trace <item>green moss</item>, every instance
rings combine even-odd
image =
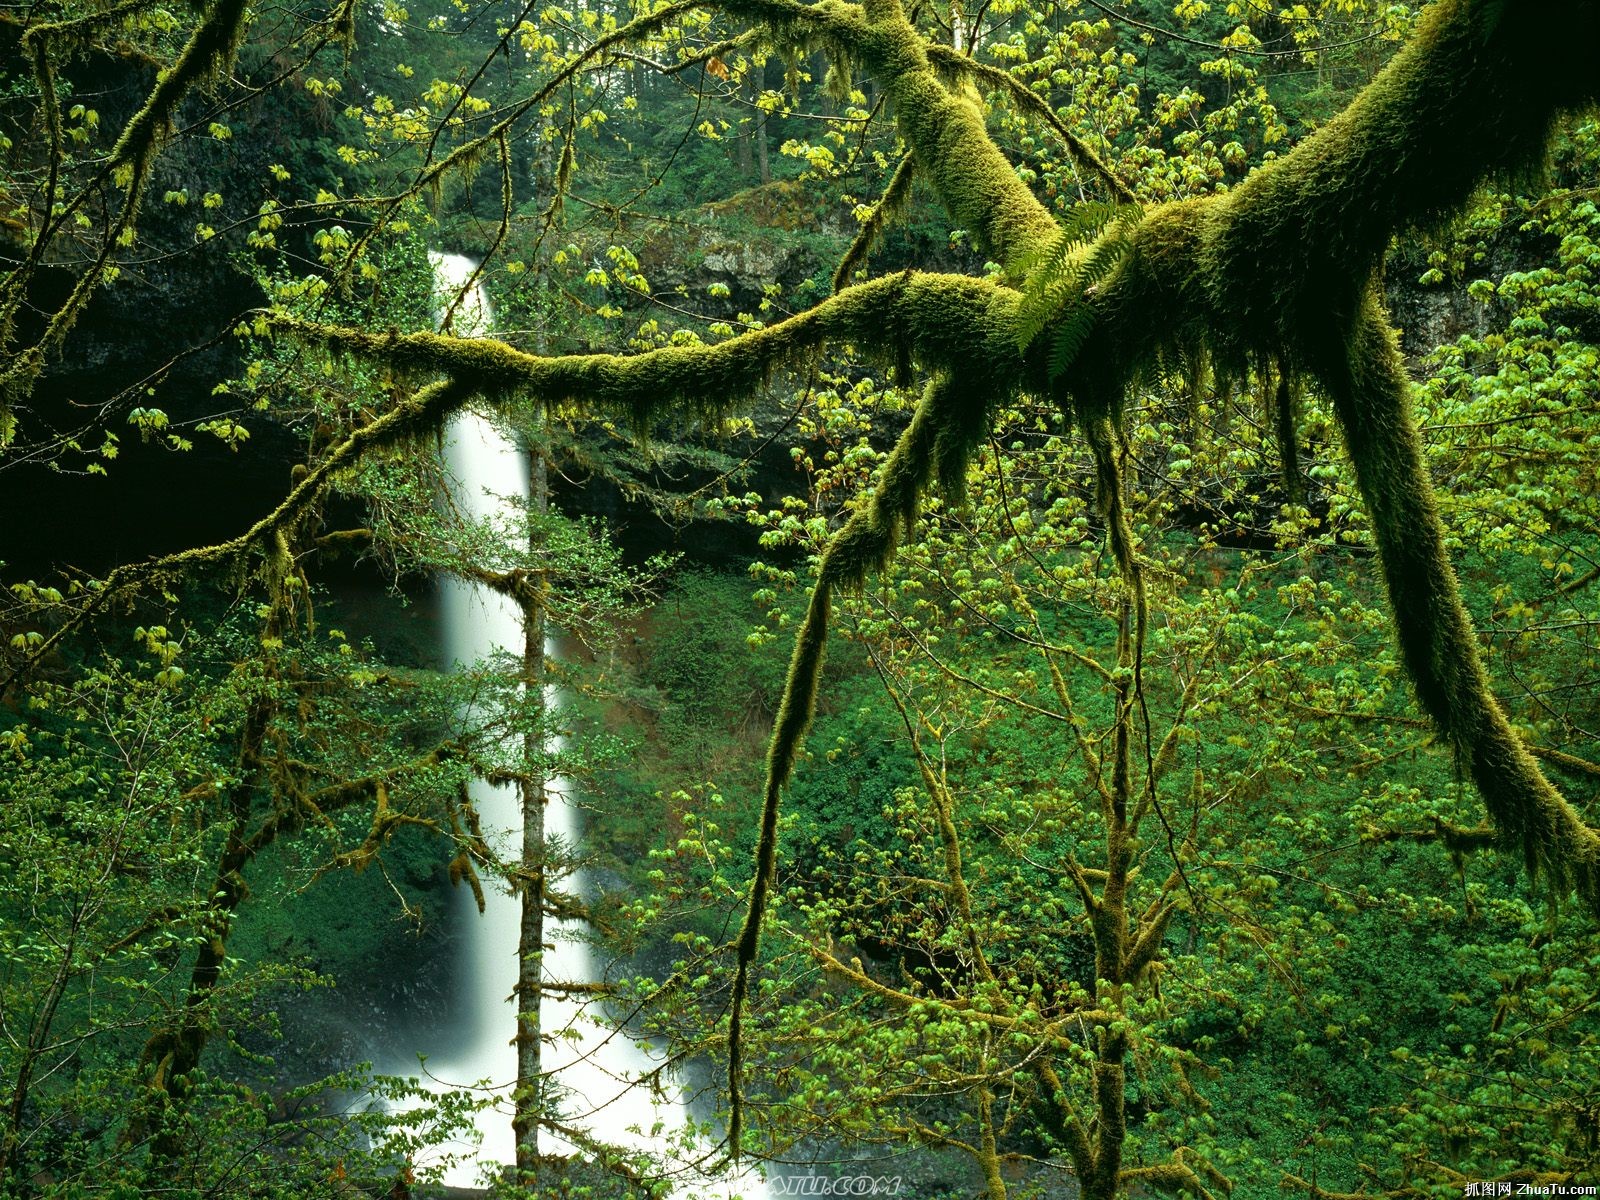
[[[1420,703],[1455,750],[1462,765],[1477,786],[1503,840],[1521,850],[1529,870],[1559,889],[1575,888],[1589,905],[1600,907],[1600,839],[1547,780],[1510,725],[1491,689],[1444,542],[1443,529],[1422,463],[1420,443],[1406,402],[1407,383],[1398,349],[1374,299],[1369,301],[1344,356],[1320,372],[1343,426],[1346,444],[1373,522],[1402,654]]]
[[[1074,361],[1061,390],[1083,420],[1117,407],[1130,380],[1201,352],[1224,373],[1242,377],[1251,366],[1271,359],[1285,381],[1304,373],[1333,399],[1377,535],[1401,648],[1421,705],[1456,748],[1505,839],[1520,847],[1530,868],[1600,909],[1600,840],[1547,781],[1517,740],[1488,685],[1472,626],[1464,610],[1408,412],[1405,377],[1373,288],[1381,256],[1397,229],[1430,223],[1457,209],[1485,177],[1528,171],[1541,159],[1554,121],[1564,111],[1594,102],[1600,76],[1564,50],[1553,63],[1541,22],[1498,20],[1495,6],[1459,0],[1434,7],[1417,38],[1342,115],[1229,194],[1157,208],[1142,223],[1121,269],[1092,300],[1097,334]],[[1562,10],[1572,32],[1591,49],[1600,39],[1600,6],[1573,3]],[[1295,474],[1292,384],[1280,387],[1277,410],[1286,474]]]
[[[1372,286],[1383,251],[1397,230],[1434,221],[1459,207],[1485,177],[1532,170],[1560,113],[1595,102],[1600,80],[1587,56],[1600,41],[1600,4],[1571,0],[1533,22],[1487,0],[1444,0],[1431,10],[1416,38],[1348,110],[1228,194],[1161,206],[1145,216],[1113,274],[1069,304],[1062,320],[1085,322],[1083,343],[1054,384],[1040,351],[1017,351],[1018,292],[974,279],[908,273],[849,288],[800,316],[712,347],[672,348],[632,357],[601,355],[538,359],[488,340],[461,341],[426,333],[399,337],[307,326],[280,317],[278,325],[416,372],[446,372],[465,390],[520,394],[623,414],[643,429],[660,420],[720,419],[774,373],[829,341],[862,344],[899,366],[913,360],[936,377],[874,491],[830,544],[797,643],[770,755],[758,876],[740,945],[734,1038],[774,859],[778,797],[810,722],[833,588],[860,585],[910,531],[922,492],[934,483],[954,491],[997,403],[1019,390],[1054,393],[1091,436],[1105,503],[1114,507],[1118,488],[1111,432],[1130,381],[1177,366],[1193,379],[1208,364],[1228,378],[1272,361],[1281,377],[1276,416],[1286,469],[1294,477],[1293,381],[1304,377],[1333,397],[1376,531],[1401,647],[1422,705],[1458,750],[1503,834],[1521,845],[1530,866],[1600,907],[1600,843],[1521,750],[1489,688],[1451,567],[1406,406],[1405,381]],[[993,257],[1009,264],[1039,253],[1061,232],[991,140],[971,89],[943,82],[897,0],[872,0],[862,8],[766,0],[733,8],[764,20],[775,39],[821,44],[838,59],[856,58],[883,83],[918,171]],[[1107,507],[1138,622],[1143,620],[1135,556],[1123,522]]]

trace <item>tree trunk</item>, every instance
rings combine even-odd
[[[742,180],[748,180],[754,171],[753,143],[758,133],[761,111],[757,105],[761,90],[756,85],[756,72],[758,68],[752,67],[743,80],[741,87],[741,95],[744,101],[751,106],[751,115],[744,123],[737,145],[737,169]]]
[[[521,900],[518,979],[516,989],[518,1011],[516,1036],[517,1076],[514,1091],[513,1127],[518,1179],[526,1187],[536,1184],[538,1165],[538,1125],[544,1097],[540,1012],[545,938],[545,900],[547,892],[545,822],[548,782],[540,763],[545,750],[544,720],[524,735],[525,766],[519,782],[522,834],[518,888]],[[521,597],[524,643],[522,683],[529,701],[544,716],[546,608],[544,575],[539,571]],[[540,445],[530,445],[529,510],[535,521],[545,513],[548,502],[547,463]],[[541,551],[542,531],[535,527],[529,539],[535,560]]]
[[[771,183],[771,173],[767,140],[767,128],[768,114],[766,110],[758,107],[754,124],[754,135],[760,183],[764,185]],[[751,70],[752,91],[757,103],[765,90],[764,79],[764,66],[754,65]]]

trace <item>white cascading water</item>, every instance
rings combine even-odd
[[[604,1024],[596,1008],[548,995],[541,1004],[540,1020],[545,1036],[542,1064],[563,1097],[561,1120],[609,1145],[653,1152],[670,1160],[682,1197],[762,1200],[769,1192],[756,1174],[714,1185],[696,1179],[681,1154],[688,1113],[680,1097],[667,1098],[635,1082],[660,1065],[625,1033]],[[446,1174],[445,1183],[471,1187],[515,1160],[510,1097],[516,1074],[514,989],[517,976],[520,902],[492,879],[484,878],[486,911],[480,918],[469,895],[458,897],[468,929],[462,979],[467,1003],[452,1018],[451,1048],[434,1056],[425,1045],[412,1047],[408,1063],[423,1052],[431,1088],[488,1086],[495,1103],[479,1115],[480,1144]],[[467,410],[452,420],[446,438],[445,459],[454,505],[467,520],[510,524],[529,494],[528,465],[516,442],[481,415]],[[441,614],[447,658],[464,665],[502,652],[521,658],[524,634],[515,604],[486,588],[451,579],[442,583]],[[520,845],[520,809],[516,788],[475,783],[471,792],[485,834],[501,859],[515,859]],[[589,983],[598,977],[592,951],[570,922],[547,921],[546,980]],[[475,264],[461,256],[430,251],[436,293],[444,304],[453,303],[472,276]],[[546,838],[576,847],[579,834],[574,806],[561,787],[552,786],[546,812]],[[483,292],[474,284],[456,308],[452,326],[457,334],[482,335],[491,327],[492,313]],[[575,1151],[542,1133],[540,1150],[562,1154]],[[563,890],[582,892],[582,878],[565,882]]]

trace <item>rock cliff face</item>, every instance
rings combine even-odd
[[[0,505],[28,519],[9,522],[0,555],[11,573],[57,563],[92,569],[237,533],[283,494],[298,442],[288,431],[264,421],[251,421],[251,439],[237,453],[185,426],[233,407],[229,398],[213,394],[216,383],[235,374],[240,349],[232,327],[266,298],[228,239],[197,240],[196,227],[203,219],[218,226],[255,212],[268,193],[270,163],[285,162],[317,179],[305,152],[320,122],[286,107],[294,97],[266,91],[224,114],[251,137],[176,136],[157,162],[137,220],[138,243],[119,257],[120,275],[98,291],[41,378],[29,403],[30,445],[0,460]],[[118,129],[148,92],[153,72],[143,63],[100,53],[75,65],[65,90],[94,98],[102,129]],[[76,276],[65,266],[40,273],[28,301],[33,326],[18,331],[28,341],[68,296]],[[144,436],[127,418],[133,408],[160,409],[171,424]],[[290,226],[280,232],[282,245],[298,250],[311,231]],[[180,455],[165,442],[168,433],[181,432],[194,447]],[[98,456],[103,433],[116,434],[116,459]],[[224,197],[226,207],[207,212],[200,199],[208,192]],[[14,243],[0,248],[0,268],[21,249]],[[204,123],[206,109],[197,106],[186,118]]]
[[[833,267],[854,234],[846,210],[819,190],[796,180],[782,180],[750,189],[698,209],[687,223],[658,227],[645,241],[639,258],[656,294],[676,295],[697,304],[715,284],[728,289],[728,297],[718,306],[728,311],[756,311],[771,289],[779,288],[788,308],[810,303],[826,294]]]
[[[0,474],[0,505],[30,518],[9,524],[3,555],[12,566],[57,562],[92,568],[234,535],[284,493],[297,443],[286,428],[253,421],[251,440],[237,452],[187,427],[228,405],[211,393],[216,381],[234,374],[237,341],[228,333],[238,316],[262,302],[259,291],[218,253],[183,258],[181,272],[161,263],[127,273],[100,292],[76,326],[62,354],[41,379],[31,403],[37,420],[65,440],[106,412],[102,425],[117,435],[117,458],[102,463],[108,474],[85,474],[103,435],[83,434],[84,452],[6,463]],[[126,417],[133,408],[160,408],[171,424],[144,436]],[[181,432],[194,448],[181,454],[165,443],[168,432]]]
[[[1468,295],[1461,280],[1430,287],[1418,282],[1426,269],[1427,257],[1420,246],[1408,243],[1395,246],[1386,271],[1385,296],[1393,324],[1400,330],[1402,350],[1410,360],[1418,358],[1435,347],[1454,341],[1464,334],[1480,336],[1492,327],[1494,310]],[[1471,277],[1497,278],[1517,269],[1518,262],[1542,259],[1538,247],[1522,246],[1508,239],[1489,256],[1473,265]]]

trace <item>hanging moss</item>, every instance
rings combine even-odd
[[[833,595],[885,566],[930,486],[958,492],[971,452],[985,434],[996,406],[1019,391],[1055,395],[1093,450],[1115,558],[1130,587],[1127,649],[1136,682],[1145,608],[1132,536],[1120,507],[1115,433],[1129,385],[1166,370],[1181,370],[1194,393],[1207,370],[1236,379],[1270,361],[1277,371],[1276,425],[1290,489],[1297,479],[1295,385],[1303,379],[1332,398],[1374,527],[1403,657],[1420,701],[1475,782],[1503,839],[1521,849],[1530,870],[1600,910],[1600,840],[1542,775],[1494,699],[1450,561],[1406,401],[1406,380],[1373,286],[1378,264],[1396,231],[1433,222],[1460,207],[1483,179],[1535,170],[1555,119],[1600,97],[1592,56],[1600,40],[1600,3],[1578,0],[1543,6],[1536,21],[1496,0],[1442,0],[1428,11],[1415,39],[1344,113],[1228,194],[1158,206],[1133,230],[1104,234],[1128,240],[1109,275],[1062,298],[1037,338],[1017,339],[1022,295],[1006,285],[913,272],[847,288],[803,315],[715,346],[539,360],[488,340],[382,335],[273,318],[279,328],[420,373],[443,373],[462,386],[623,414],[642,428],[661,420],[720,419],[777,371],[829,341],[849,343],[934,376],[874,490],[829,543],[794,651],[769,754],[756,876],[739,940],[730,1027],[731,1147],[739,1152],[742,1014],[776,862],[779,801],[811,721]],[[823,47],[871,72],[885,89],[918,172],[994,260],[1013,265],[1041,253],[1061,231],[987,135],[980,107],[958,72],[944,80],[897,0],[807,5],[788,0],[730,0],[728,12],[760,21],[776,40]],[[1121,1140],[1123,1035],[1108,1031],[1096,1070],[1098,1120]],[[1068,354],[1047,365],[1051,326],[1074,322]],[[368,438],[374,443],[446,414],[437,405]],[[1195,1175],[1165,1167],[1142,1183],[1188,1186]],[[1088,1191],[1109,1196],[1119,1184],[1114,1161]],[[1118,749],[1120,803],[1127,804],[1125,730]]]
[[[538,360],[487,340],[460,341],[427,333],[398,337],[312,327],[279,317],[278,325],[417,372],[441,372],[487,387],[624,414],[642,428],[660,420],[720,419],[784,366],[829,341],[857,344],[901,365],[914,361],[938,376],[869,503],[840,532],[825,558],[818,593],[860,583],[906,533],[923,487],[955,488],[996,403],[1017,390],[1054,394],[1085,429],[1116,421],[1130,383],[1170,368],[1241,378],[1258,363],[1275,362],[1280,381],[1276,422],[1291,489],[1296,475],[1293,381],[1304,377],[1333,397],[1375,526],[1402,649],[1423,706],[1462,755],[1503,833],[1522,847],[1530,865],[1600,907],[1596,839],[1515,741],[1492,694],[1443,547],[1443,535],[1405,411],[1404,382],[1371,287],[1381,256],[1396,230],[1437,220],[1463,203],[1484,177],[1532,170],[1559,113],[1593,102],[1600,83],[1582,48],[1600,44],[1600,5],[1571,0],[1539,22],[1506,19],[1487,0],[1445,0],[1432,8],[1414,40],[1348,110],[1228,194],[1158,206],[1134,229],[1107,233],[1129,243],[1113,271],[1054,316],[1083,326],[1053,385],[1042,353],[1016,349],[1019,294],[1003,286],[957,277],[909,273],[852,287],[789,321],[707,348],[674,348],[632,357],[600,355]],[[970,91],[941,83],[924,43],[895,0],[807,6],[780,0],[736,0],[731,11],[759,17],[775,35],[824,43],[873,73],[885,87],[919,172],[992,256],[1008,262],[1039,254],[1061,231],[991,142]],[[791,769],[809,716],[828,602],[819,598],[801,631],[770,764],[769,805]],[[1563,38],[1542,36],[1558,18]]]
[[[369,426],[368,444],[434,429],[473,392],[512,393],[549,404],[572,403],[588,411],[619,415],[644,432],[657,422],[718,421],[748,405],[751,396],[785,366],[800,363],[817,348],[828,343],[852,343],[892,361],[903,356],[932,371],[960,368],[970,376],[981,369],[987,388],[1018,385],[1024,369],[1009,346],[1017,294],[990,282],[961,276],[908,272],[858,285],[791,319],[709,347],[670,347],[634,356],[599,354],[540,358],[487,338],[462,339],[428,332],[400,335],[310,323],[282,313],[266,318],[279,331],[378,361],[415,378],[443,374],[458,381],[443,408],[436,397],[425,406],[417,405],[404,422]]]
[[[94,180],[66,202],[57,204],[57,178],[52,171],[44,198],[45,225],[35,236],[26,261],[0,288],[0,350],[9,350],[17,317],[26,304],[32,273],[44,262],[58,234],[105,189],[121,191],[123,199],[92,265],[79,277],[63,305],[48,317],[41,335],[0,369],[0,446],[10,440],[10,422],[5,419],[14,404],[29,396],[49,354],[61,344],[105,276],[117,237],[132,229],[155,159],[170,130],[179,105],[191,89],[227,72],[244,34],[248,0],[219,0],[208,6],[174,64],[159,73],[149,96],[125,126]],[[62,159],[58,99],[54,76],[52,40],[76,48],[94,33],[94,26],[70,20],[36,25],[22,34],[21,49],[33,62],[55,163]]]
[[[1509,723],[1492,691],[1444,542],[1443,530],[1422,463],[1420,443],[1406,403],[1406,378],[1395,340],[1370,297],[1345,354],[1319,373],[1340,418],[1347,447],[1372,520],[1403,657],[1422,709],[1432,718],[1475,783],[1504,842],[1520,849],[1529,871],[1561,890],[1574,888],[1590,905],[1600,907],[1600,839],[1546,778]]]
[[[866,219],[836,269],[832,281],[832,287],[835,294],[847,286],[855,272],[864,265],[867,257],[889,224],[903,215],[909,201],[915,174],[913,157],[908,153],[901,158],[880,199]]]

